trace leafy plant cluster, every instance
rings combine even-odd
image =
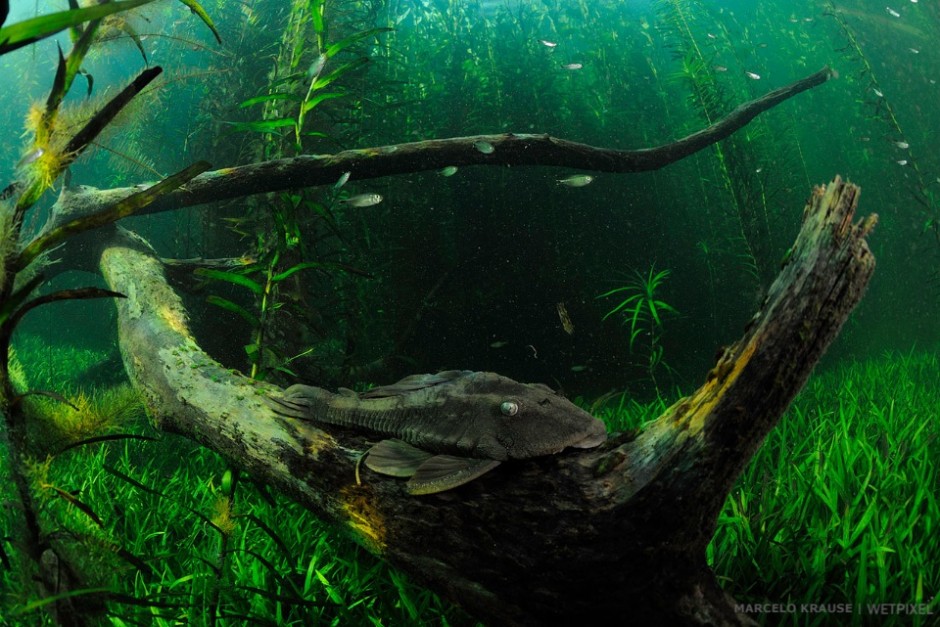
[[[615,297],[623,299],[604,315],[604,320],[614,316],[622,317],[622,324],[629,329],[629,347],[632,353],[640,340],[645,354],[645,369],[657,392],[657,396],[661,396],[661,391],[655,375],[660,368],[670,369],[663,358],[664,349],[661,340],[664,329],[664,318],[668,315],[678,315],[679,311],[663,300],[660,294],[662,286],[671,273],[669,269],[656,271],[654,263],[646,274],[635,270],[633,279],[621,286],[612,289],[596,297],[599,298]]]

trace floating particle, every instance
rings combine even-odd
[[[573,334],[574,330],[574,326],[564,302],[558,302],[556,305],[556,309],[564,331],[569,335]]]

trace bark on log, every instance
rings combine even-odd
[[[438,593],[492,624],[604,624],[616,615],[636,624],[739,625],[752,622],[738,613],[705,563],[705,548],[713,534],[720,509],[736,478],[808,377],[811,370],[862,295],[875,265],[864,238],[877,221],[875,215],[853,224],[859,189],[838,179],[813,191],[794,247],[761,307],[738,342],[727,348],[700,388],[637,434],[614,434],[601,448],[512,463],[452,491],[420,497],[406,495],[402,481],[361,470],[361,484],[356,482],[356,461],[368,445],[364,435],[277,416],[260,399],[274,388],[223,369],[199,348],[189,332],[180,299],[165,283],[162,266],[146,244],[126,234],[106,248],[99,263],[110,288],[129,297],[117,302],[121,348],[127,370],[162,428],[202,442],[254,477],[278,488],[323,518],[337,522],[367,547]]]

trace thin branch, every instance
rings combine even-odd
[[[546,134],[497,134],[441,139],[343,151],[333,155],[306,155],[239,166],[204,173],[176,192],[167,195],[148,207],[146,214],[256,194],[331,184],[346,172],[351,172],[351,180],[373,179],[392,175],[433,170],[448,166],[494,165],[511,166],[549,166],[615,173],[633,173],[654,170],[667,166],[730,136],[763,112],[798,94],[824,83],[832,74],[827,66],[816,73],[741,105],[717,123],[677,141],[652,148],[633,150],[619,150],[596,147],[553,137]],[[96,195],[109,199],[132,193],[134,188],[99,190],[86,189],[65,195],[66,206],[56,208],[62,213],[69,213],[71,205],[81,205],[86,212],[98,201]],[[478,148],[486,143],[494,149],[483,152]],[[52,228],[62,217],[54,218],[46,228]]]

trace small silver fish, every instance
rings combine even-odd
[[[575,365],[570,368],[571,371],[575,373],[579,373],[588,370],[588,366],[584,365]]]
[[[583,64],[579,63],[568,63],[570,64],[565,64],[561,66],[564,70],[574,71],[579,70],[583,68]]]
[[[345,185],[349,181],[351,174],[351,170],[343,173],[334,185],[334,189],[339,189]]]
[[[904,141],[897,141],[895,142],[894,142],[896,147],[903,150],[904,149],[908,149],[909,147],[909,143]]]
[[[313,62],[306,73],[307,79],[313,81],[318,77],[324,68],[327,61],[327,57],[321,53]]]
[[[364,193],[366,194],[361,194],[345,199],[345,204],[351,207],[360,208],[373,206],[383,202],[383,196],[376,193]]]
[[[713,69],[717,72],[727,72],[728,68],[725,66],[719,65],[715,65]]]
[[[901,160],[897,160],[897,164],[901,166],[905,166],[908,164],[908,160],[902,159]]]
[[[762,77],[758,74],[750,71],[745,71],[745,75],[749,78],[753,80],[760,80],[761,78]]]
[[[445,177],[449,177],[455,174],[458,170],[457,166],[448,166],[439,171],[440,174]]]
[[[476,141],[473,145],[476,150],[483,154],[491,154],[496,150],[491,143],[484,141]]]
[[[507,341],[499,340],[501,341],[496,341],[490,344],[490,347],[495,349],[499,349],[504,347],[508,345],[510,343]]]
[[[41,157],[45,154],[45,150],[41,147],[37,147],[22,157],[17,163],[15,167],[18,170],[37,161]]]
[[[540,38],[539,43],[546,47],[550,48],[554,48],[558,45],[557,43],[542,39],[541,40]]]
[[[883,92],[876,88],[872,88],[873,93],[880,98],[884,96]]]
[[[556,180],[559,184],[574,188],[583,187],[590,184],[594,179],[594,177],[590,175],[572,175],[565,178]]]
[[[893,17],[897,18],[901,18],[901,14],[890,7],[886,7],[886,9],[887,13]]]

